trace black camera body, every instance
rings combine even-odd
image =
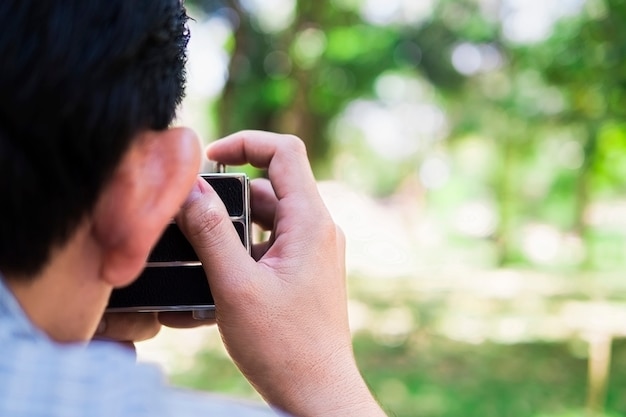
[[[215,307],[205,272],[196,253],[173,220],[167,227],[160,239],[150,253],[146,266],[138,278],[130,286],[113,290],[107,308],[107,312],[151,312],[174,311],[192,311],[197,318],[212,318]],[[199,175],[212,186],[224,203],[234,226],[243,244],[250,254],[251,247],[251,229],[249,180],[246,174],[220,172]]]

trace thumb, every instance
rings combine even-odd
[[[224,285],[224,277],[232,276],[237,270],[249,265],[252,261],[241,241],[236,231],[225,207],[219,196],[205,180],[199,177],[176,218],[176,222],[195,250],[209,279],[213,295],[217,300]]]

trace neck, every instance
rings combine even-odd
[[[88,225],[79,228],[70,241],[60,249],[54,250],[49,263],[40,274],[27,280],[19,279],[10,275],[6,277],[7,285],[32,323],[54,340],[60,342],[81,342],[89,340],[93,335],[105,308],[112,288],[99,278],[99,255],[97,247],[90,237]]]

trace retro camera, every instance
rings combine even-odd
[[[211,318],[215,308],[205,272],[196,253],[176,224],[172,221],[167,227],[160,239],[150,253],[146,266],[140,275],[131,285],[113,291],[107,307],[107,312],[151,312],[174,311],[192,311],[195,318]],[[251,242],[251,229],[249,195],[249,181],[246,174],[226,173],[223,166],[219,166],[217,173],[201,174],[201,178],[207,181],[217,193],[225,204],[233,225],[246,249],[250,254]]]

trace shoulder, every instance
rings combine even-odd
[[[81,416],[102,417],[116,415],[132,417],[188,417],[205,416],[258,417],[281,416],[266,405],[235,400],[214,395],[175,389],[168,385],[161,371],[156,366],[136,363],[134,356],[125,349],[109,343],[94,343],[88,346],[65,346],[48,343],[23,343],[13,340],[3,346],[0,358],[0,415],[10,415],[16,417],[77,417]]]
[[[159,404],[162,392],[165,388],[161,374],[157,368],[144,365],[136,365],[132,355],[120,348],[102,343],[86,346],[64,346],[40,341],[36,343],[19,341],[14,339],[3,345],[0,357],[0,415],[25,416],[72,416],[89,415],[94,417],[116,415],[139,416],[158,416]]]

